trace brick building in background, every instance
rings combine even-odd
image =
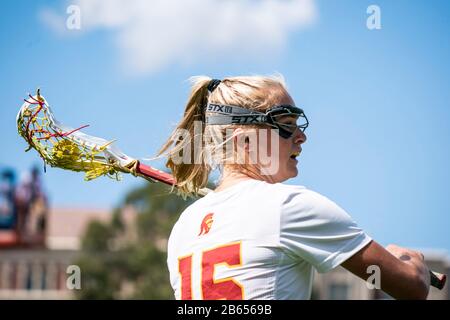
[[[0,299],[69,299],[73,297],[72,292],[67,289],[66,283],[68,276],[67,267],[75,261],[81,245],[81,238],[89,222],[93,220],[106,221],[110,219],[111,213],[107,210],[94,209],[56,208],[50,210],[47,217],[47,225],[44,246],[22,245],[15,247],[11,244],[8,248],[2,247],[0,253]],[[7,232],[3,232],[3,238],[11,242],[14,236]]]

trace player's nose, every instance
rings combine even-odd
[[[294,134],[294,137],[293,142],[296,144],[300,144],[300,145],[306,142],[307,138],[306,134],[299,128],[297,128]]]

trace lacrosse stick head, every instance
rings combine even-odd
[[[88,135],[80,131],[88,125],[74,129],[64,125],[56,120],[49,105],[38,89],[37,94],[26,99],[17,116],[17,124],[18,132],[25,140],[29,146],[26,152],[32,148],[36,150],[45,163],[53,167],[57,167],[68,170],[85,172],[85,180],[91,180],[101,176],[107,176],[115,179],[120,180],[120,172],[130,173],[138,161],[122,153],[119,149],[112,145],[113,141],[108,141],[104,139]]]

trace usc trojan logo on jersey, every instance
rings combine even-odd
[[[203,219],[200,226],[200,231],[198,235],[199,236],[207,234],[210,230],[213,222],[213,213],[208,213]]]

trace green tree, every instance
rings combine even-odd
[[[81,269],[82,279],[82,288],[77,293],[77,298],[82,299],[173,299],[173,292],[170,285],[166,260],[167,254],[166,249],[168,236],[180,213],[194,201],[192,199],[184,200],[174,193],[170,193],[170,188],[160,183],[148,184],[133,190],[126,195],[122,205],[113,212],[110,221],[106,222],[92,221],[88,227],[82,241],[82,253],[77,262]],[[123,212],[129,205],[138,211],[137,217],[132,225],[127,225],[123,217]]]

